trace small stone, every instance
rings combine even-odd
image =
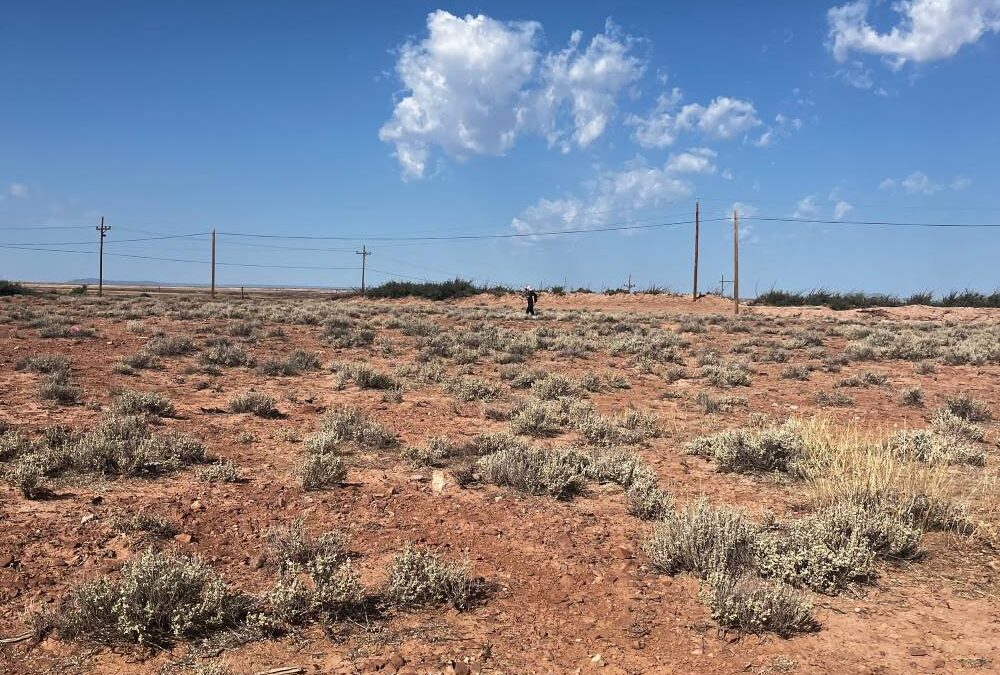
[[[432,474],[431,487],[434,492],[439,494],[443,493],[448,486],[448,481],[445,472],[440,470],[434,470]]]
[[[186,533],[179,533],[173,537],[176,542],[183,544],[190,544],[193,540],[192,534]]]
[[[471,675],[472,670],[468,663],[460,662],[453,663],[453,668],[455,675]]]
[[[199,500],[193,500],[190,505],[190,511],[199,511],[204,509],[202,504]]]
[[[0,554],[0,569],[5,568],[11,565],[14,560],[12,555],[8,554]]]
[[[250,559],[250,564],[251,568],[256,570],[261,569],[264,565],[264,558],[261,556],[256,556]]]
[[[95,519],[95,515],[93,514],[87,514],[81,518],[80,524],[83,525]]]
[[[927,650],[921,647],[908,647],[908,653],[912,656],[927,656],[928,654]]]
[[[392,666],[396,670],[401,668],[406,664],[406,660],[399,653],[395,652],[389,656],[387,664]]]
[[[416,482],[422,482],[426,479],[423,475],[419,474],[413,474],[409,476],[409,480]]]

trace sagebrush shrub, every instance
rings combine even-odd
[[[536,495],[548,494],[560,499],[567,499],[580,492],[586,484],[582,463],[577,453],[555,451],[534,447],[522,449],[504,449],[483,457],[478,461],[483,481],[496,485],[511,487],[529,494]]]
[[[705,499],[690,503],[682,512],[670,512],[657,524],[651,537],[643,543],[643,547],[653,566],[662,573],[673,574],[682,571],[690,571],[700,576],[718,573],[737,574],[749,568],[753,562],[759,530],[742,512],[722,507],[712,507]]]
[[[377,421],[369,419],[356,409],[348,407],[342,407],[327,414],[321,421],[321,432],[326,435],[326,443],[339,442],[353,443],[365,447],[377,449],[384,449],[393,447],[398,444],[398,439],[395,433]]]
[[[258,392],[247,392],[247,393],[236,396],[231,399],[228,404],[228,409],[234,413],[250,413],[258,417],[269,418],[281,417],[281,413],[276,406],[276,400],[271,396]]]
[[[687,454],[704,456],[717,461],[718,471],[729,472],[778,471],[796,474],[795,465],[804,452],[804,441],[800,427],[793,420],[780,425],[755,429],[749,428],[726,430],[708,437],[697,438],[686,445]]]
[[[390,566],[384,593],[385,600],[394,607],[409,608],[450,603],[458,609],[467,608],[477,595],[477,584],[469,575],[468,565],[449,563],[438,555],[429,551],[419,551],[407,543],[403,550],[395,556]]]
[[[102,577],[87,583],[71,593],[63,610],[56,618],[56,628],[60,636],[67,639],[86,639],[109,645],[128,643],[155,646],[166,646],[177,640],[201,637],[224,628],[234,626],[244,617],[250,604],[246,599],[229,591],[219,576],[198,558],[176,557],[170,554],[149,551],[123,565],[119,579]]]
[[[321,489],[329,486],[342,484],[347,476],[347,467],[342,457],[331,452],[306,454],[298,470],[300,481],[304,489],[309,490]]]
[[[22,358],[15,363],[15,370],[49,374],[57,372],[68,372],[70,369],[70,363],[68,359],[59,355],[51,355],[44,354]]]
[[[113,398],[112,410],[119,414],[128,415],[148,414],[163,417],[171,417],[176,411],[171,401],[164,396],[155,392],[146,392],[126,389],[117,393]]]
[[[162,335],[151,338],[147,343],[144,349],[150,353],[159,356],[177,356],[189,354],[196,350],[195,344],[189,336],[172,336]]]
[[[992,414],[987,403],[974,399],[967,395],[961,395],[954,397],[950,397],[945,400],[945,408],[952,414],[968,422],[983,422],[992,420]]]
[[[751,577],[736,577],[728,575],[716,575],[703,584],[701,594],[711,610],[713,619],[723,626],[749,633],[773,632],[783,637],[789,637],[795,634],[814,630],[819,626],[812,615],[812,603],[784,583],[765,581]]]

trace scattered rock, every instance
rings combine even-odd
[[[450,487],[450,483],[445,472],[441,470],[434,470],[432,474],[431,487],[434,492],[440,494],[444,492],[446,488]]]
[[[387,662],[387,666],[391,666],[394,671],[398,670],[403,667],[407,663],[404,657],[398,653],[394,651],[388,658]]]
[[[914,656],[927,656],[928,654],[927,650],[921,647],[909,647],[908,650],[909,655]]]
[[[184,544],[190,544],[193,540],[193,536],[188,533],[179,533],[172,538],[179,543]]]
[[[80,524],[83,525],[94,520],[96,515],[92,514],[87,514],[81,518]]]
[[[263,556],[256,556],[251,558],[249,563],[251,568],[256,570],[261,569],[264,565],[265,561]]]

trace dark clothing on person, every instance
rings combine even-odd
[[[525,293],[527,304],[526,314],[533,316],[535,316],[534,305],[538,298],[537,293],[532,290],[527,290]]]

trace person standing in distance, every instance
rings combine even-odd
[[[531,286],[526,286],[524,289],[524,295],[527,303],[526,314],[533,317],[535,316],[534,305],[538,298],[537,293],[533,290]]]

